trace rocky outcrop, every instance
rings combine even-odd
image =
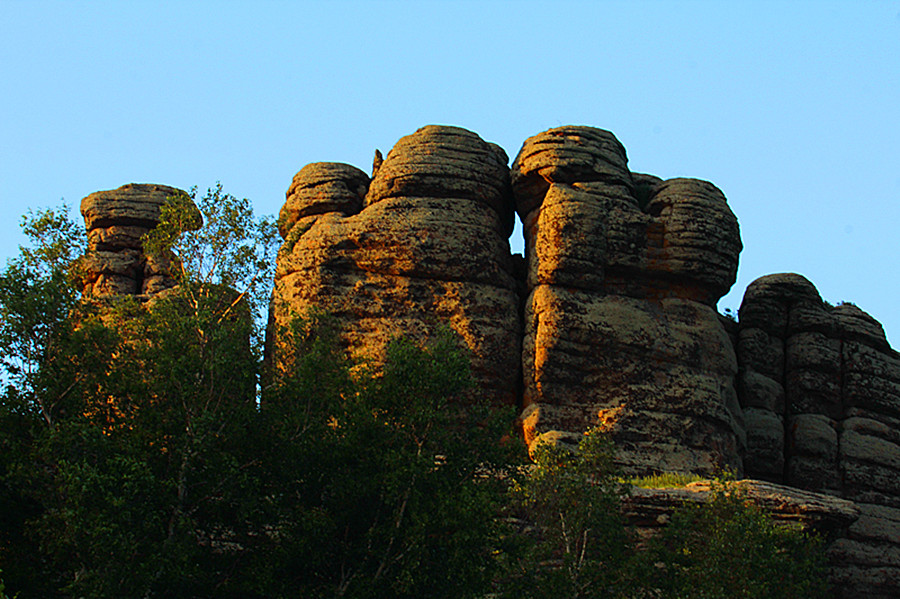
[[[808,530],[815,531],[828,539],[844,538],[850,528],[860,519],[861,511],[853,502],[822,493],[811,492],[759,480],[746,479],[723,484],[726,493],[738,492],[742,497],[763,509],[778,523],[786,525],[799,525]],[[682,487],[668,488],[632,488],[630,494],[623,500],[623,511],[626,518],[644,536],[655,534],[665,526],[676,509],[686,504],[706,502],[717,490],[714,482],[700,481]]]
[[[523,351],[524,393],[522,418],[527,443],[534,444],[540,439],[576,440],[584,430],[599,424],[611,430],[624,468],[628,472],[676,471],[712,474],[726,468],[739,470],[743,431],[734,382],[737,366],[732,344],[713,306],[734,282],[741,245],[737,222],[721,192],[710,183],[692,179],[663,180],[629,172],[624,148],[610,132],[588,127],[560,127],[527,139],[512,166],[512,180],[517,210],[524,224],[527,271]]]
[[[748,287],[737,324],[717,315],[715,304],[734,282],[741,244],[737,221],[720,190],[710,183],[693,179],[662,179],[629,171],[625,150],[611,132],[589,127],[559,127],[527,139],[510,169],[503,149],[457,127],[427,126],[400,140],[385,158],[376,150],[372,176],[347,164],[315,163],[302,168],[289,187],[278,225],[282,237],[271,314],[275,343],[268,358],[280,366],[278,328],[313,309],[333,315],[343,346],[356,357],[377,366],[390,340],[401,335],[420,341],[449,325],[471,351],[476,387],[472,402],[520,407],[525,440],[576,444],[583,431],[600,424],[612,434],[623,470],[635,474],[667,471],[715,474],[727,467],[757,479],[734,484],[778,519],[801,522],[828,535],[833,580],[841,597],[895,598],[900,592],[900,357],[891,349],[878,322],[853,305],[828,306],[805,277],[789,274],[765,276]],[[86,297],[137,295],[148,309],[168,297],[179,301],[172,273],[174,256],[146,256],[140,238],[160,221],[160,206],[185,192],[161,185],[132,184],[87,196],[82,205],[90,246],[84,260]],[[678,490],[636,490],[625,507],[631,521],[647,533],[657,530],[677,504],[707,498],[711,488],[697,484]],[[510,256],[508,241],[516,211],[524,224],[525,256]],[[250,396],[251,382],[237,394]]]
[[[141,238],[160,222],[161,207],[172,199],[183,199],[188,197],[184,191],[163,185],[131,183],[114,190],[96,192],[84,198],[81,203],[81,210],[88,233],[88,249],[82,261],[85,295],[96,297],[123,295],[151,295],[176,285],[171,273],[171,256],[149,256],[144,251]]]
[[[834,307],[823,302],[813,284],[798,274],[777,274],[759,278],[748,287],[740,311],[738,342],[740,400],[743,406],[748,437],[745,465],[747,473],[791,486],[829,493],[856,501],[863,515],[847,537],[831,548],[841,566],[836,573],[846,596],[873,596],[895,596],[900,584],[900,419],[900,355],[891,349],[879,323],[854,305],[844,304]]]
[[[489,404],[515,405],[518,385],[520,333],[516,285],[508,242],[513,220],[507,158],[503,150],[464,129],[429,125],[400,140],[377,167],[373,180],[353,166],[328,163],[307,164],[293,179],[279,223],[284,242],[278,257],[273,306],[274,323],[280,325],[312,308],[327,311],[336,319],[343,344],[358,358],[377,364],[390,340],[401,335],[422,340],[448,324],[471,350],[472,366],[481,400]]]

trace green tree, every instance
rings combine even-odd
[[[661,534],[639,549],[621,514],[621,502],[627,491],[613,468],[614,447],[601,432],[594,430],[584,435],[576,452],[564,446],[547,444],[539,446],[534,454],[535,465],[514,485],[512,506],[523,527],[518,546],[513,546],[504,556],[507,567],[500,595],[512,597],[657,597],[695,599],[729,597],[754,598],[827,597],[825,554],[821,540],[797,528],[776,525],[760,508],[726,482],[717,482],[708,501],[678,506]]]
[[[423,348],[401,339],[391,343],[380,373],[340,368],[321,368],[321,364],[342,364],[330,356],[336,345],[307,337],[302,330],[294,336],[315,350],[297,352],[302,357],[263,405],[263,412],[272,420],[281,473],[272,479],[280,486],[268,495],[281,513],[279,559],[265,558],[270,570],[265,579],[278,582],[280,596],[343,597],[483,597],[496,572],[496,554],[503,524],[497,517],[507,484],[500,474],[508,469],[511,447],[502,446],[498,440],[509,431],[511,413],[499,414],[463,403],[470,384],[467,359],[456,338],[445,331]]]
[[[596,430],[583,435],[576,451],[559,444],[542,443],[534,451],[534,466],[518,480],[512,491],[513,506],[525,526],[522,545],[510,552],[507,579],[504,583],[504,596],[544,598],[615,597],[625,596],[629,589],[628,567],[632,554],[630,535],[621,516],[620,503],[628,489],[618,481],[613,463],[614,447],[607,437]]]
[[[68,217],[68,207],[62,205],[56,208],[28,213],[21,224],[30,241],[0,274],[0,382],[3,386],[0,396],[0,567],[4,572],[5,582],[12,589],[35,588],[35,596],[51,596],[57,580],[38,550],[35,539],[28,533],[27,523],[41,514],[41,505],[32,491],[41,473],[33,470],[24,485],[17,474],[23,462],[21,458],[33,445],[36,435],[55,424],[72,390],[60,384],[59,372],[65,367],[59,353],[69,334],[68,316],[79,296],[77,271],[73,268],[85,245],[83,232]]]
[[[6,573],[25,563],[31,575],[6,576],[7,585],[22,597],[110,597],[481,596],[492,578],[500,525],[495,516],[504,493],[505,449],[496,443],[513,418],[463,405],[469,383],[466,357],[455,339],[442,334],[424,349],[399,339],[391,347],[378,373],[352,364],[342,355],[325,319],[315,317],[295,323],[292,367],[272,383],[260,407],[253,391],[260,361],[259,310],[266,295],[263,289],[270,229],[247,213],[248,206],[216,189],[200,203],[205,227],[193,233],[198,220],[190,205],[178,198],[164,210],[162,227],[148,237],[147,252],[175,261],[179,286],[142,303],[131,297],[81,301],[73,290],[65,307],[41,316],[55,324],[35,346],[42,351],[29,379],[15,379],[3,396],[2,477],[3,523],[0,567]],[[59,272],[68,272],[78,254],[73,249],[60,263]],[[231,239],[210,256],[206,244]],[[69,284],[70,278],[59,277],[48,286]],[[6,269],[13,290],[18,272]],[[25,293],[39,315],[41,302]],[[7,300],[3,307],[15,313],[17,305]]]
[[[11,348],[3,365],[7,385],[0,410],[7,432],[0,441],[10,449],[2,465],[3,489],[15,521],[4,527],[0,568],[22,571],[23,555],[39,555],[29,563],[36,574],[29,580],[6,579],[26,596],[51,596],[53,592],[89,597],[198,596],[197,590],[221,587],[238,556],[220,548],[238,544],[252,522],[241,513],[251,501],[253,481],[247,474],[260,459],[239,445],[257,412],[254,389],[260,351],[249,342],[258,321],[250,315],[258,307],[264,258],[271,250],[274,228],[269,220],[254,220],[248,203],[223,194],[219,187],[202,200],[206,225],[192,236],[233,242],[211,266],[189,253],[179,263],[179,287],[143,305],[131,298],[79,301],[71,274],[82,246],[74,225],[58,212],[40,213],[25,222],[35,244],[7,267],[0,280],[0,305],[4,313],[0,341]],[[187,223],[179,220],[187,206],[177,200],[163,210],[163,228],[170,231]],[[156,253],[169,252],[170,245],[149,239],[147,248]],[[40,325],[27,344],[17,340],[18,333],[34,328]]]
[[[255,218],[248,199],[239,199],[223,191],[222,184],[218,183],[199,199],[196,186],[187,195],[170,198],[170,202],[161,208],[161,223],[145,237],[145,250],[149,255],[173,256],[173,273],[182,289],[182,296],[192,310],[208,307],[209,295],[225,289],[234,292],[221,294],[220,300],[228,303],[219,311],[222,318],[230,317],[233,310],[248,309],[254,319],[254,347],[261,348],[263,313],[268,305],[278,245],[277,225],[271,217]]]
[[[47,387],[54,374],[55,345],[79,296],[75,264],[85,245],[83,232],[69,219],[67,206],[62,205],[57,208],[28,213],[22,224],[23,230],[30,240],[30,246],[20,246],[20,256],[8,262],[0,277],[0,378],[7,394],[15,394],[23,405],[33,409],[48,424],[52,423],[55,404],[63,398],[47,393]]]

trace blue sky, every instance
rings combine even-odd
[[[763,274],[790,271],[809,276],[828,302],[852,301],[880,320],[894,346],[900,345],[900,315],[897,310],[900,208],[900,1],[681,2],[378,1],[266,2],[56,2],[0,0],[0,260],[14,255],[20,242],[19,218],[28,208],[58,205],[62,198],[75,209],[84,195],[130,182],[152,182],[205,189],[220,180],[227,192],[250,199],[260,214],[276,214],[294,173],[311,161],[344,161],[368,171],[375,147],[385,152],[401,137],[430,122],[463,126],[500,145],[513,157],[527,137],[561,124],[586,124],[612,130],[627,148],[632,170],[669,177],[688,176],[712,181],[723,190],[740,222],[744,246],[737,283],[719,307],[737,308],[747,284]],[[523,248],[518,230],[510,241],[515,251]]]

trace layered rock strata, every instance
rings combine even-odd
[[[515,405],[519,374],[519,351],[521,335],[516,287],[508,241],[514,219],[506,154],[498,146],[487,143],[473,133],[456,127],[427,126],[400,140],[382,161],[377,161],[373,180],[349,164],[317,163],[305,166],[295,177],[280,216],[280,232],[285,240],[278,256],[273,305],[274,324],[281,325],[313,308],[326,311],[336,319],[343,344],[356,357],[377,364],[390,340],[401,335],[422,340],[448,324],[471,350],[473,372],[482,400],[489,404]]]
[[[524,392],[522,417],[526,440],[530,445],[543,440],[575,442],[586,429],[601,424],[612,433],[625,471],[639,474],[664,470],[712,474],[728,467],[740,471],[743,433],[734,382],[737,366],[732,344],[716,313],[715,303],[734,283],[741,245],[737,221],[721,192],[710,183],[693,179],[665,180],[629,172],[625,150],[611,132],[588,127],[560,127],[527,139],[513,164],[511,176],[517,210],[524,224],[527,271],[523,350]]]
[[[740,367],[739,386],[749,440],[745,464],[748,474],[796,487],[829,493],[856,501],[862,515],[846,536],[829,549],[839,565],[834,572],[846,596],[892,596],[900,586],[900,387],[900,356],[890,348],[879,322],[852,304],[833,306],[824,303],[812,283],[798,274],[777,274],[759,278],[748,287],[741,307],[737,350]]]
[[[860,519],[860,510],[853,502],[826,494],[806,491],[765,481],[747,479],[726,483],[726,493],[736,492],[762,509],[777,523],[785,525],[800,525],[829,539],[841,538],[847,535],[849,528]],[[623,501],[623,512],[628,522],[635,527],[642,537],[656,534],[664,528],[675,510],[687,504],[706,502],[716,490],[710,481],[700,481],[676,488],[633,488],[630,493]]]
[[[88,248],[83,260],[84,292],[86,296],[99,297],[121,295],[152,295],[176,285],[171,273],[171,256],[152,256],[144,253],[142,237],[159,224],[162,206],[172,199],[183,199],[188,197],[184,191],[164,185],[131,183],[114,190],[96,192],[84,198],[80,207],[88,233]]]

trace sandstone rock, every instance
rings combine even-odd
[[[151,295],[176,284],[170,272],[171,257],[165,256],[150,257],[144,254],[141,238],[160,222],[162,205],[175,198],[184,199],[188,197],[185,192],[168,186],[151,184],[128,184],[115,190],[95,192],[81,201],[81,210],[88,232],[88,249],[82,261],[85,295],[97,297],[120,295]],[[198,226],[201,221],[198,210],[196,214]]]
[[[153,184],[137,184],[131,183],[114,190],[96,192],[84,198],[81,203],[81,212],[85,219],[86,228],[90,231],[100,228],[104,228],[129,226],[150,229],[156,226],[160,219],[160,209],[169,198],[186,196],[185,192],[169,186]]]
[[[740,370],[738,387],[748,432],[747,471],[774,481],[808,489],[825,491],[858,502],[862,515],[845,536],[828,547],[833,566],[831,576],[840,597],[896,597],[900,589],[900,365],[900,357],[889,346],[879,323],[857,307],[849,304],[833,307],[823,302],[812,284],[800,275],[780,274],[760,278],[748,287],[740,312],[738,355]],[[780,472],[772,459],[778,434],[774,423],[786,422],[785,469]],[[784,355],[780,368],[765,365],[778,362],[778,355]]]
[[[388,198],[409,197],[422,197],[472,200],[492,209],[499,218],[499,233],[506,238],[512,233],[513,216],[509,185],[508,156],[498,145],[484,142],[477,134],[458,127],[430,125],[420,129],[414,134],[401,138],[384,159],[369,187],[365,202],[366,207]]]
[[[827,549],[832,564],[831,579],[837,586],[837,596],[848,598],[862,597],[879,599],[897,596],[897,590],[900,586],[900,542],[900,510],[879,505],[866,503],[856,503],[861,515],[850,527],[845,537],[839,539]]]
[[[795,488],[752,479],[746,479],[725,484],[727,489],[742,493],[746,498],[759,506],[777,522],[788,524],[798,524],[829,538],[840,538],[847,534],[848,529],[860,518],[861,511],[854,503],[831,495],[804,491]],[[623,509],[629,522],[641,528],[658,530],[668,522],[667,515],[686,503],[699,503],[707,501],[714,490],[713,484],[709,481],[699,481],[680,488],[662,488],[654,489],[634,488],[624,502]]]
[[[855,306],[845,304],[835,308],[824,303],[811,283],[800,275],[782,274],[760,278],[748,287],[741,309],[738,356],[741,365],[739,386],[742,406],[768,409],[787,423],[787,463],[792,465],[781,475],[766,468],[759,469],[771,475],[771,479],[813,489],[833,489],[845,496],[857,498],[897,493],[900,488],[890,480],[900,473],[898,436],[890,432],[900,413],[900,357],[888,346],[879,323]],[[755,418],[748,431],[750,441],[775,436],[770,432],[760,435],[751,430],[762,422]],[[765,376],[758,372],[783,353],[783,369],[766,369]],[[755,468],[749,456],[757,450],[751,445],[746,463],[749,470]],[[783,412],[776,398],[780,389],[784,390]],[[884,495],[883,502],[895,503]]]
[[[736,368],[733,344],[712,305],[734,282],[740,243],[737,222],[720,191],[707,182],[685,179],[666,181],[647,175],[631,175],[624,149],[610,132],[587,127],[560,127],[527,139],[512,166],[512,187],[526,234],[527,292],[523,354],[525,410],[521,417],[529,444],[551,431],[582,432],[592,426],[603,425],[614,434],[623,468],[631,472],[672,470],[713,473],[725,467],[740,469],[740,448],[744,439],[734,383]]]
[[[516,402],[519,374],[520,329],[517,288],[507,239],[513,219],[505,154],[473,133],[454,127],[428,126],[400,140],[384,159],[370,185],[363,172],[346,165],[309,165],[299,172],[290,188],[281,221],[284,242],[278,257],[273,312],[276,327],[314,307],[335,316],[343,343],[352,354],[377,365],[389,340],[401,335],[420,340],[449,324],[471,351],[481,402],[510,405]]]
[[[368,188],[369,178],[364,172],[352,166],[338,163],[311,163],[298,172],[286,194],[287,199],[280,212],[279,221],[279,231],[284,239],[299,219],[329,212],[338,212],[345,215],[355,214],[360,211]]]
[[[768,409],[757,407],[746,407],[743,412],[747,436],[744,466],[746,475],[761,478],[765,480],[777,480],[783,477],[785,463],[784,446],[785,433],[783,417]]]

